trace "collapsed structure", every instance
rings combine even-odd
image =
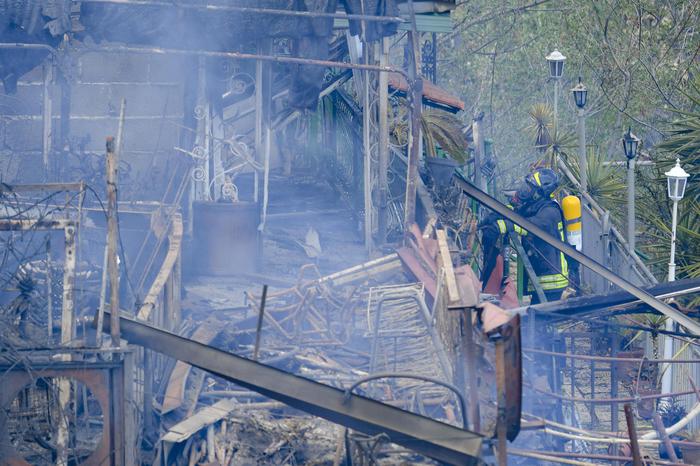
[[[627,461],[639,454],[657,458],[659,442],[689,457],[700,444],[674,434],[697,425],[700,395],[692,384],[697,378],[695,315],[654,299],[697,292],[696,281],[660,286],[592,199],[584,199],[584,251],[595,263],[555,241],[556,246],[582,263],[589,296],[519,308],[517,297],[485,295],[474,271],[479,267],[478,217],[485,207],[513,216],[491,197],[494,152],[487,150],[479,115],[463,132],[471,150],[459,175],[419,168],[427,116],[460,112],[465,103],[435,85],[437,34],[450,30],[451,2],[304,2],[294,9],[282,1],[220,3],[119,0],[37,1],[4,4],[0,10],[0,75],[5,89],[0,101],[3,282],[0,348],[0,458],[10,464],[371,464],[377,462],[449,464]],[[663,313],[684,326],[665,333],[627,319],[630,314]],[[650,356],[661,334],[680,340],[681,359],[666,361]],[[657,404],[659,370],[673,370],[676,403]],[[623,404],[633,407],[638,425],[664,410],[664,420],[637,434],[631,411],[624,426]],[[514,215],[513,220],[538,236],[537,228]]]

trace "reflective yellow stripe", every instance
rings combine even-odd
[[[527,231],[518,225],[514,225],[514,231],[522,236],[527,235]]]
[[[501,234],[505,234],[507,231],[507,229],[505,221],[501,219],[502,220],[497,220],[497,225]]]
[[[539,172],[535,172],[533,175],[536,182],[538,186],[542,186],[540,178],[540,176]]]

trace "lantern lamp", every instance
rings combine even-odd
[[[668,185],[668,196],[673,201],[679,201],[683,198],[689,174],[681,167],[679,159],[676,159],[676,164],[672,169],[665,173]]]
[[[546,58],[549,64],[550,70],[550,77],[556,79],[560,79],[563,74],[564,63],[567,58],[556,49],[549,54]]]
[[[628,128],[628,131],[624,135],[622,139],[624,153],[627,159],[630,160],[636,158],[640,140],[631,132],[631,128]]]
[[[579,78],[578,84],[573,88],[571,90],[573,94],[576,106],[581,109],[583,109],[587,102],[587,88],[583,84],[580,76]]]

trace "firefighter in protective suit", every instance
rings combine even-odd
[[[490,214],[481,222],[484,263],[481,280],[483,284],[487,282],[494,268],[494,264],[503,246],[507,244],[507,238],[501,241],[502,247],[498,246],[500,238],[508,234],[517,234],[521,236],[524,249],[530,261],[547,300],[552,301],[561,299],[564,291],[569,285],[569,266],[565,255],[539,238],[535,237],[519,226],[495,214]],[[563,213],[553,194],[558,186],[558,176],[554,171],[545,168],[535,170],[524,178],[511,199],[511,207],[518,213],[554,237],[566,242]],[[537,304],[539,300],[532,284],[526,281],[526,288],[532,295],[532,303]]]

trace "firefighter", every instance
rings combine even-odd
[[[552,301],[561,299],[564,291],[569,285],[569,268],[566,256],[562,253],[517,225],[495,214],[491,214],[485,218],[481,225],[484,256],[484,266],[482,270],[482,283],[486,283],[494,269],[495,260],[507,244],[506,234],[517,234],[521,236],[524,249],[530,261],[547,300]],[[545,168],[536,170],[526,176],[512,196],[511,207],[518,213],[541,228],[553,237],[566,241],[563,212],[554,197],[554,192],[558,186],[558,176],[554,171]],[[537,304],[539,300],[533,286],[526,278],[526,290],[532,294],[532,303]]]

